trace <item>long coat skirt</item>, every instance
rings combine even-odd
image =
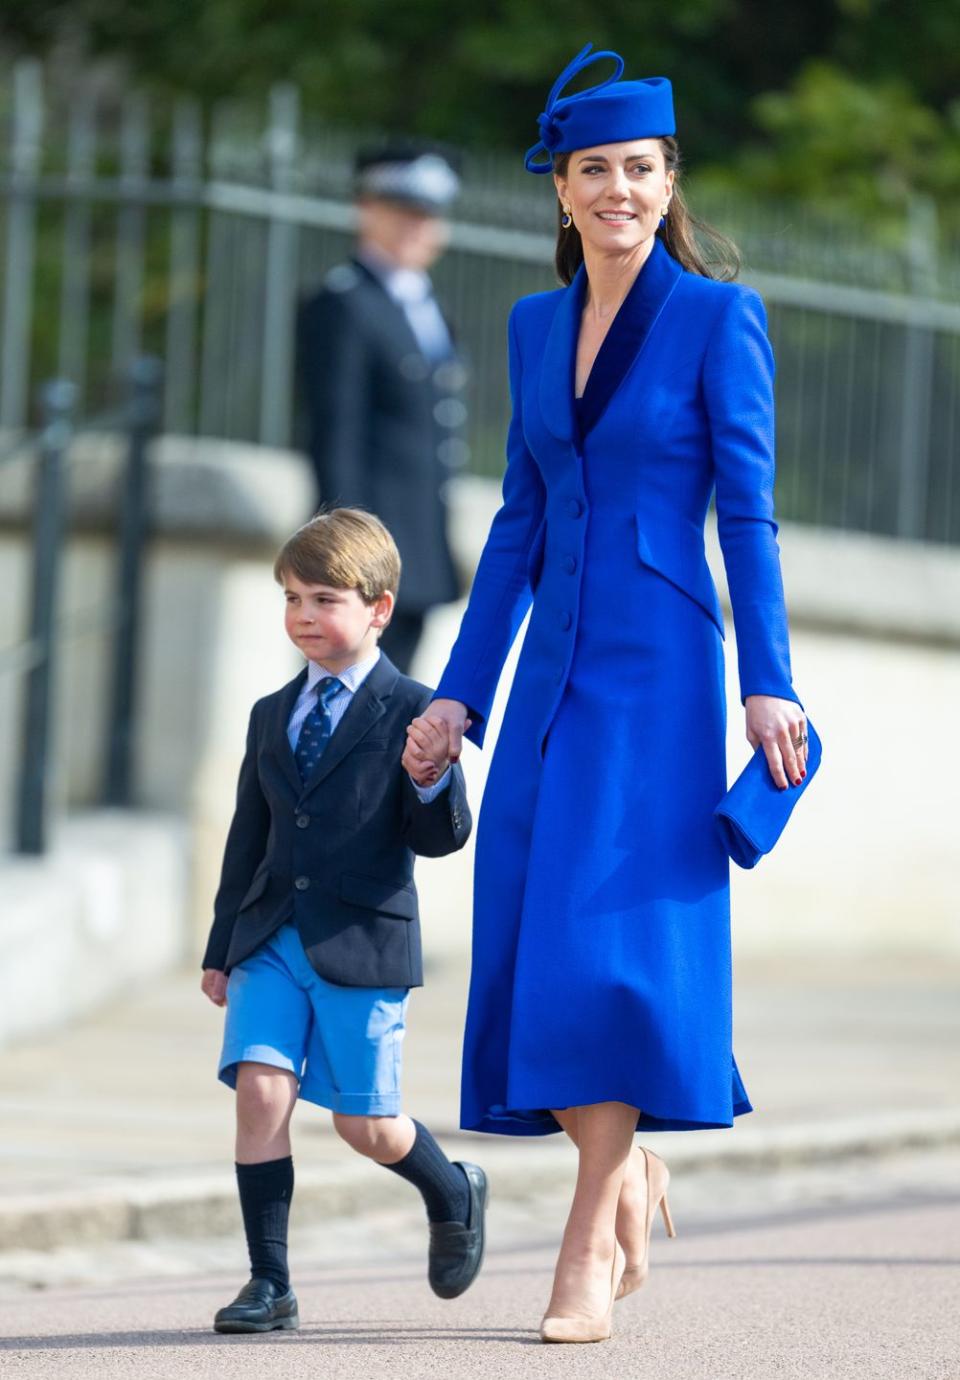
[[[532,613],[488,778],[477,834],[472,975],[464,1048],[461,1124],[466,1129],[532,1136],[560,1129],[549,1109],[617,1100],[639,1108],[639,1126],[649,1131],[724,1126],[751,1108],[732,1053],[728,861],[711,814],[726,788],[722,613],[704,555],[703,524],[713,490],[736,628],[741,692],[794,699],[773,506],[773,369],[762,304],[754,291],[689,274],[657,242],[604,340],[582,401],[573,399],[574,361],[586,282],[583,267],[569,288],[521,299],[510,316],[509,355],[513,410],[501,507],[492,524],[457,641],[436,694],[465,702],[474,722],[468,736],[481,746],[501,668],[532,600]]]

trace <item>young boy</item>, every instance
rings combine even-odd
[[[217,1332],[255,1332],[298,1327],[298,1310],[287,1269],[287,1224],[294,1177],[288,1126],[297,1097],[332,1110],[335,1128],[351,1147],[413,1183],[423,1196],[430,1225],[429,1282],[439,1297],[455,1298],[473,1283],[483,1259],[486,1177],[478,1166],[448,1160],[427,1129],[400,1112],[400,1058],[408,988],[422,983],[418,905],[413,876],[414,855],[441,856],[462,848],[472,827],[461,768],[449,763],[444,734],[420,719],[408,744],[407,727],[428,704],[432,692],[399,672],[378,648],[378,638],[391,617],[400,577],[400,557],[389,533],[376,517],[346,507],[317,515],[285,543],[273,570],[286,595],[286,631],[308,663],[293,682],[254,704],[200,985],[211,1001],[227,1008],[219,1077],[237,1092],[236,1171],[252,1277],[233,1302],[215,1314]]]

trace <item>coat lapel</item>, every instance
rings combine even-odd
[[[657,239],[652,250],[610,326],[592,367],[585,389],[581,406],[580,425],[584,435],[595,425],[639,358],[661,313],[684,270]]]
[[[389,696],[399,676],[398,671],[382,652],[379,660],[354,695],[343,717],[325,748],[313,773],[299,790],[302,799],[319,786],[386,712],[385,698]]]
[[[575,357],[586,282],[586,269],[582,263],[572,282],[562,294],[551,324],[543,352],[539,388],[539,403],[544,422],[549,430],[557,439],[570,443],[575,436],[574,407]]]
[[[302,690],[307,676],[306,666],[294,679],[280,691],[276,699],[271,727],[271,748],[285,776],[295,792],[299,796],[302,790],[302,782],[289,742],[287,731],[289,720],[298,697]]]

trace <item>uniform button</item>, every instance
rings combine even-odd
[[[310,879],[305,876],[298,876],[294,882],[295,889],[302,892],[310,888]]]
[[[584,506],[580,499],[576,498],[571,498],[567,504],[567,509],[570,515],[575,518],[581,517],[584,510]]]
[[[566,631],[570,629],[573,621],[572,614],[568,611],[563,611],[560,615],[560,625],[563,630]]]
[[[310,816],[305,814],[298,814],[295,821],[297,828],[304,829],[308,827],[310,823]]]
[[[577,559],[572,555],[568,555],[563,558],[563,568],[566,573],[573,574],[577,571]]]

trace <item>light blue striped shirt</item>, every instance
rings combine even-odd
[[[336,730],[352,700],[353,696],[373,669],[382,654],[378,647],[369,657],[338,673],[337,677],[345,687],[335,695],[329,706],[331,721],[331,736]],[[291,750],[295,751],[304,720],[316,704],[318,684],[333,674],[311,660],[308,664],[306,681],[295,703],[288,725],[287,732]],[[422,787],[413,782],[417,795],[423,803],[429,803],[439,795],[449,783],[450,771],[449,767],[433,786]]]

